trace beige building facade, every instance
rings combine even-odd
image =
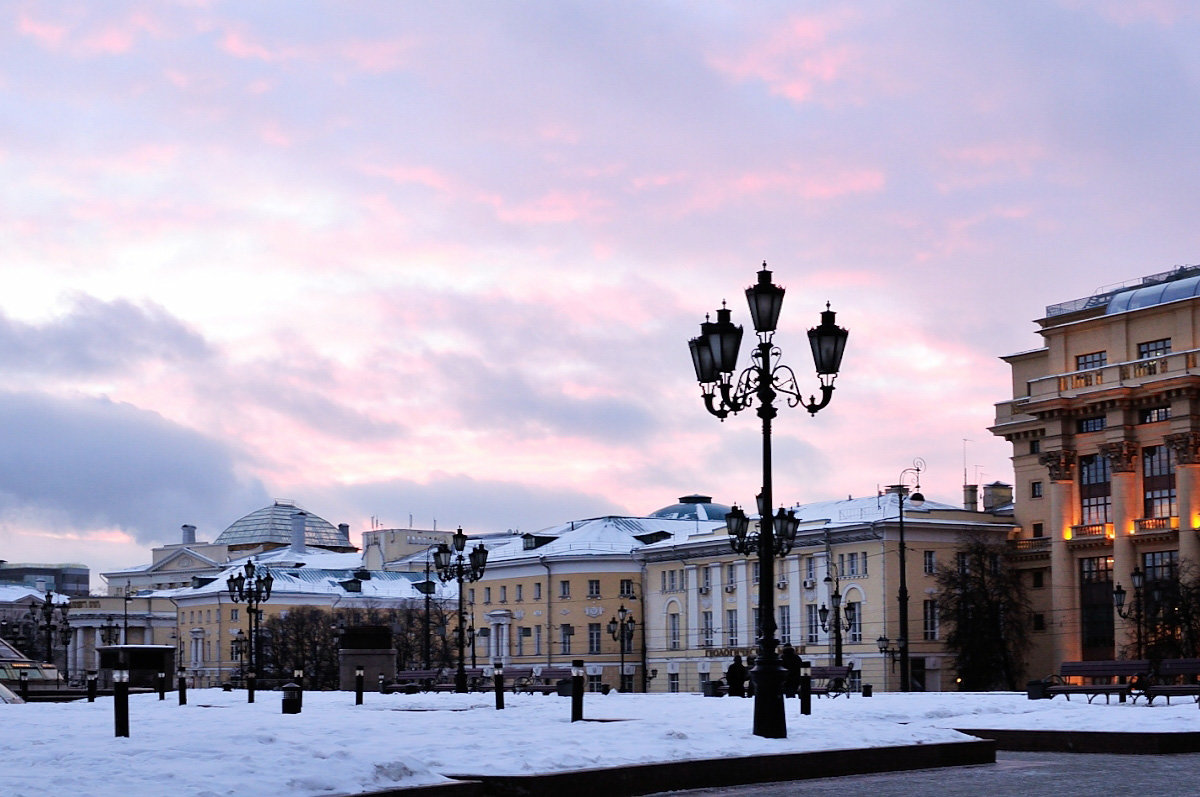
[[[1015,482],[1015,518],[1020,531],[1012,543],[1015,563],[1025,572],[1034,602],[1035,626],[1042,629],[1047,643],[1036,648],[1029,674],[1055,673],[1061,661],[1123,658],[1128,654],[1137,630],[1114,610],[1112,592],[1117,583],[1132,593],[1131,573],[1137,568],[1150,584],[1173,578],[1183,562],[1200,562],[1200,369],[1200,268],[1188,267],[1149,276],[1078,300],[1048,307],[1038,323],[1044,346],[1003,358],[1012,368],[1012,399],[997,403],[994,433],[1011,443]]]

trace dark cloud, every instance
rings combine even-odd
[[[231,449],[200,434],[170,422],[156,414],[132,406],[94,398],[63,399],[28,393],[0,393],[0,421],[4,429],[4,444],[0,449],[0,512],[32,512],[82,532],[118,527],[142,543],[178,541],[178,527],[186,522],[217,533],[231,521],[269,502],[260,483],[236,475],[236,456]]]
[[[70,311],[43,323],[25,323],[0,315],[0,348],[5,354],[0,361],[0,371],[58,376],[84,377],[126,373],[149,361],[179,361],[204,359],[209,353],[209,347],[201,336],[157,305],[120,300],[105,302],[89,296],[75,296]]]

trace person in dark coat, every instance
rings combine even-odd
[[[746,697],[754,697],[755,693],[755,682],[753,673],[756,663],[756,656],[748,656],[747,661],[747,682]]]
[[[728,694],[731,696],[742,697],[746,696],[745,684],[747,679],[747,670],[745,666],[742,662],[740,654],[735,654],[733,661],[729,666],[725,674],[725,678],[728,685]]]
[[[799,690],[801,674],[801,661],[793,646],[788,645],[783,648],[780,658],[780,663],[786,671],[784,682],[784,697],[795,697]]]

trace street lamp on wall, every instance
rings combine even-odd
[[[906,692],[911,690],[911,662],[908,642],[909,638],[909,595],[907,585],[906,552],[904,511],[906,496],[910,507],[917,508],[923,506],[925,499],[920,492],[920,474],[925,468],[925,461],[919,457],[914,459],[912,467],[902,470],[897,484],[888,486],[887,492],[897,495],[898,505],[899,581],[898,598],[900,634],[898,640],[901,684],[900,691]],[[910,476],[914,483],[912,490],[904,483]]]
[[[464,598],[463,581],[475,582],[481,579],[486,568],[488,552],[482,543],[477,544],[465,557],[463,553],[466,547],[467,536],[460,527],[452,537],[453,548],[445,543],[439,544],[434,557],[438,577],[443,583],[453,580],[457,582],[458,592],[458,610],[459,618],[457,638],[458,664],[455,679],[455,692],[460,693],[467,693],[467,677],[465,668],[466,622],[464,615]]]
[[[792,369],[781,362],[782,353],[773,343],[785,289],[774,284],[764,261],[757,283],[745,291],[758,341],[751,355],[751,365],[735,377],[743,327],[732,324],[731,311],[724,306],[716,311],[717,320],[702,322],[699,335],[688,342],[706,410],[721,420],[755,406],[762,425],[762,489],[759,497],[760,519],[757,535],[749,533],[749,518],[735,505],[726,520],[733,550],[744,555],[757,554],[762,584],[774,585],[774,558],[790,552],[798,522],[794,516],[782,509],[773,517],[771,423],[777,414],[776,399],[782,396],[789,407],[802,406],[813,415],[829,404],[849,332],[835,324],[835,314],[827,304],[819,325],[807,331],[821,391],[820,401],[811,396],[805,403]],[[754,734],[765,738],[786,738],[783,692],[784,672],[777,653],[775,598],[772,589],[762,589],[758,595],[762,630],[757,663],[752,674],[755,683]]]

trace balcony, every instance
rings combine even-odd
[[[1036,537],[1032,538],[1011,540],[1009,542],[1011,548],[1018,552],[1033,552],[1049,550],[1051,546],[1051,541],[1049,537]]]
[[[1112,538],[1113,534],[1111,524],[1103,523],[1089,524],[1071,526],[1071,539],[1077,540],[1082,539]]]
[[[1153,533],[1173,530],[1178,528],[1178,517],[1161,517],[1159,518],[1142,518],[1134,520],[1135,533]]]
[[[1072,397],[1092,392],[1120,387],[1135,387],[1158,380],[1189,375],[1200,375],[1197,366],[1200,361],[1200,349],[1193,349],[1148,359],[1127,361],[1089,369],[1042,377],[1028,382],[1028,398],[1017,400],[1022,402],[1035,401],[1058,397]]]

